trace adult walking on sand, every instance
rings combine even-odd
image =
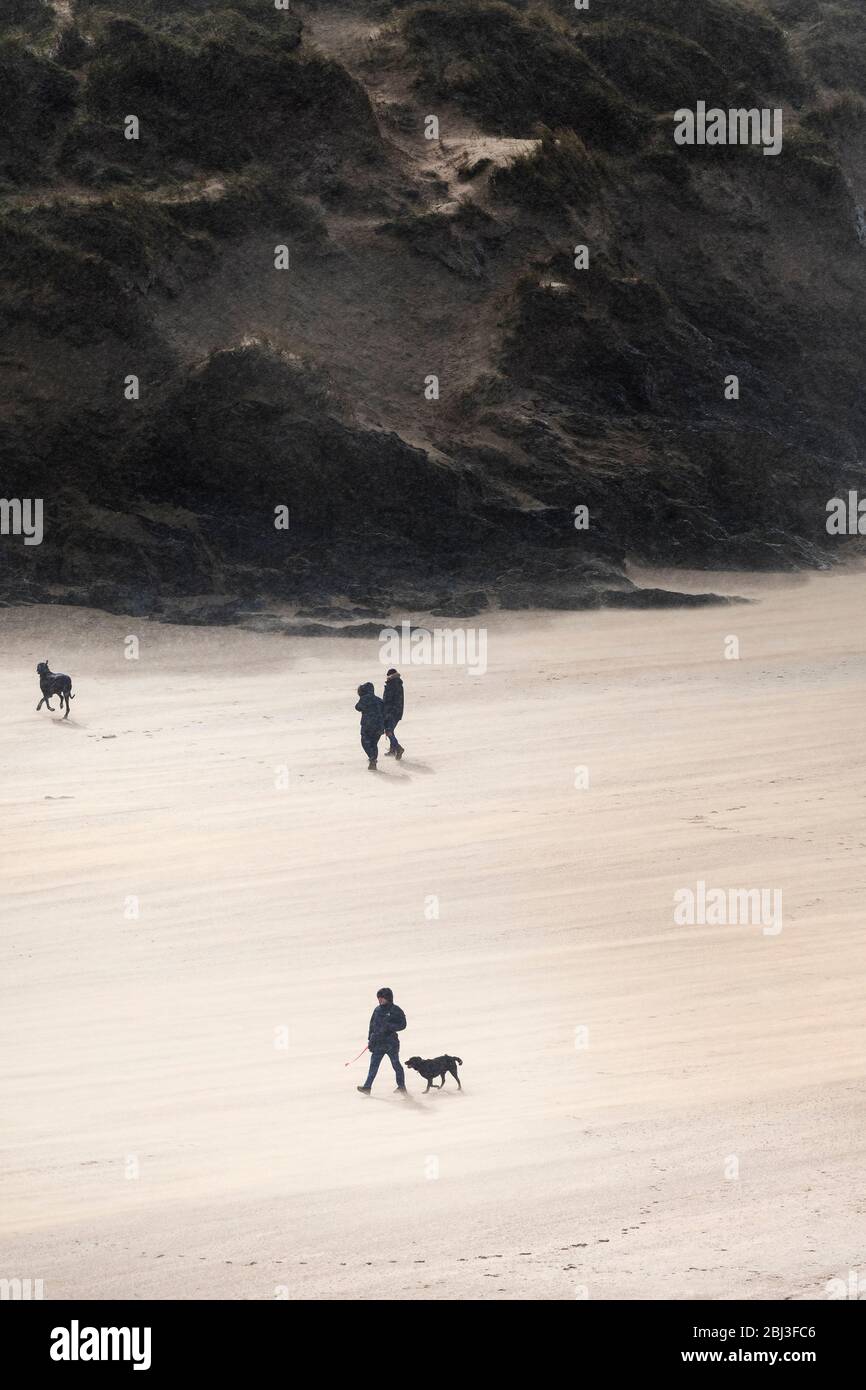
[[[404,750],[395,735],[396,724],[402,719],[404,711],[404,689],[401,676],[396,669],[390,668],[387,673],[385,685],[383,690],[384,724],[385,732],[391,746],[384,756],[394,756],[398,761],[402,758]]]
[[[405,1015],[401,1008],[395,1004],[392,989],[383,986],[377,993],[377,1005],[371,1017],[368,1032],[368,1045],[370,1053],[370,1065],[365,1083],[356,1089],[363,1094],[369,1095],[383,1057],[387,1056],[394,1069],[398,1093],[405,1093],[405,1075],[399,1059],[399,1040],[398,1033],[406,1028],[407,1023]]]

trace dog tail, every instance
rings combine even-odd
[[[457,1063],[462,1066],[463,1064],[463,1059],[455,1056],[453,1060]]]

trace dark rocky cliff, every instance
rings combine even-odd
[[[268,0],[119,2],[8,0],[0,26],[0,495],[45,498],[45,539],[39,547],[0,537],[0,599],[86,603],[121,611],[228,617],[274,599],[374,615],[398,607],[467,613],[485,604],[630,602],[626,558],[712,567],[789,568],[827,563],[840,554],[824,530],[826,500],[864,481],[866,341],[860,327],[866,278],[866,20],[860,2],[661,0],[651,10],[637,0],[609,0],[573,17],[546,3],[299,3],[283,13]],[[783,108],[784,149],[675,147],[672,112],[697,103]],[[129,114],[141,122],[137,141],[123,138]],[[578,505],[589,507],[589,529],[574,529]],[[729,375],[740,378],[739,400],[724,398]],[[277,506],[289,508],[289,529],[274,528]],[[439,119],[439,140],[424,139],[429,116]],[[575,268],[576,246],[588,247],[589,268]],[[287,247],[288,269],[275,269],[275,247]]]

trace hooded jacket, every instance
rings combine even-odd
[[[401,1008],[392,1001],[382,1005],[378,1005],[371,1016],[368,1032],[368,1045],[371,1049],[376,1047],[399,1049],[399,1041],[398,1032],[406,1028],[407,1022],[405,1015]]]
[[[384,730],[384,720],[383,703],[381,699],[375,695],[373,684],[369,682],[360,686],[360,697],[354,708],[361,713],[361,731],[373,735],[382,734]]]
[[[387,678],[383,690],[383,699],[385,727],[390,728],[403,717],[404,707],[404,689],[402,679],[398,673]]]

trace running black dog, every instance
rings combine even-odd
[[[449,1072],[457,1082],[458,1088],[463,1090],[457,1072],[457,1065],[463,1065],[463,1059],[446,1054],[434,1059],[423,1059],[419,1057],[414,1057],[407,1060],[406,1067],[415,1070],[427,1080],[427,1087],[425,1093],[431,1089],[431,1083],[436,1077],[440,1077],[440,1086],[436,1089],[443,1089],[445,1076]]]
[[[42,696],[37,706],[37,713],[44,702],[50,712],[54,712],[50,703],[50,698],[55,695],[59,696],[61,709],[65,705],[65,711],[64,718],[68,718],[71,698],[75,698],[71,691],[72,680],[68,675],[50,672],[49,664],[45,661],[39,663],[36,668],[39,677]]]

